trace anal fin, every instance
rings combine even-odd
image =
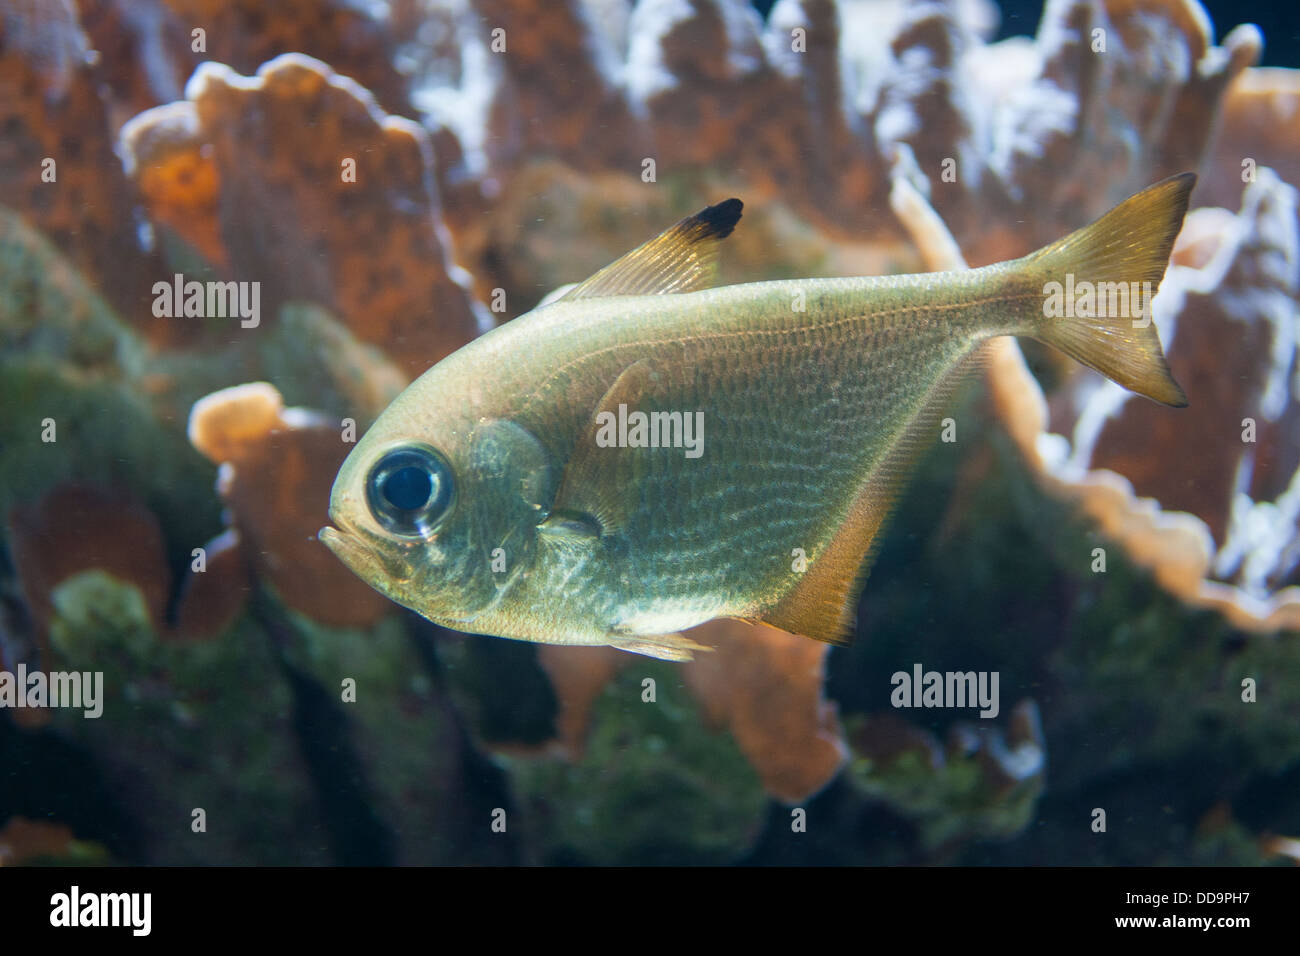
[[[928,446],[943,411],[960,381],[983,361],[987,350],[981,346],[976,348],[936,381],[911,420],[904,424],[893,445],[861,483],[841,526],[792,588],[774,607],[759,616],[762,621],[787,632],[842,646],[850,644],[853,635],[857,603],[880,543],[880,532],[899,495],[902,484],[920,452]]]
[[[852,505],[849,517],[822,553],[814,559],[798,584],[770,611],[761,616],[762,621],[782,630],[836,645],[847,646],[853,636],[857,600],[868,575],[879,532],[889,512],[893,500],[877,501],[878,492],[869,481]]]

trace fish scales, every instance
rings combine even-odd
[[[703,413],[705,452],[694,461],[662,449],[638,456],[636,492],[650,507],[635,507],[622,533],[630,544],[619,563],[591,573],[627,574],[658,600],[678,601],[701,588],[724,596],[727,607],[753,614],[791,574],[791,553],[796,547],[815,557],[841,521],[842,514],[886,451],[885,437],[902,432],[915,419],[938,381],[1008,317],[989,313],[988,303],[999,276],[975,272],[957,274],[965,301],[954,301],[950,276],[910,277],[904,280],[814,280],[762,283],[679,295],[667,306],[659,296],[621,301],[615,314],[598,300],[557,304],[512,329],[519,338],[544,337],[549,326],[558,345],[583,354],[537,381],[518,380],[521,406],[504,403],[493,411],[552,439],[555,457],[566,461],[591,418],[591,411],[618,372],[634,360],[682,363],[693,371],[688,381],[668,383],[655,394],[654,408]],[[482,374],[491,376],[501,353],[485,349]],[[568,403],[565,429],[555,429],[555,402]],[[806,312],[791,308],[800,294],[807,300]]]
[[[934,436],[945,396],[986,339],[1010,333],[1040,338],[1140,393],[1174,406],[1185,401],[1169,374],[1153,328],[1122,316],[1050,316],[1045,293],[1071,269],[1095,281],[1159,283],[1193,180],[1184,175],[1151,187],[1088,227],[1024,259],[963,272],[897,277],[784,280],[708,289],[713,248],[740,216],[734,200],[690,217],[556,300],[481,337],[434,367],[396,400],[352,452],[336,480],[324,542],[379,590],[439,622],[464,630],[546,643],[603,644],[670,659],[685,659],[700,647],[679,631],[720,616],[760,620],[826,641],[845,638],[878,532],[917,446]],[[682,426],[662,434],[669,447],[651,447],[634,423],[636,414]]]

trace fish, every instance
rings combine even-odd
[[[978,365],[990,339],[1010,335],[1043,341],[1136,394],[1174,408],[1188,403],[1170,370],[1149,311],[1186,211],[1196,176],[1187,172],[1151,185],[1085,227],[1020,259],[957,272],[881,277],[815,278],[716,286],[717,250],[740,220],[743,204],[734,198],[706,207],[572,287],[559,289],[533,310],[484,334],[427,370],[383,411],[344,460],[330,493],[330,521],[318,536],[352,571],[390,599],[456,631],[547,644],[605,646],[677,662],[709,649],[682,632],[710,620],[732,617],[838,645],[847,643],[883,526],[919,451],[940,432],[941,414],[957,382]]]

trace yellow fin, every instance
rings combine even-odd
[[[854,503],[848,519],[823,553],[812,562],[797,587],[786,595],[776,607],[762,616],[761,621],[787,632],[846,647],[851,641],[856,619],[856,604],[869,572],[874,544],[889,509],[889,503],[879,503],[872,494],[862,493]]]
[[[782,630],[832,644],[848,645],[853,635],[857,604],[881,540],[880,531],[896,502],[905,478],[919,453],[929,445],[937,430],[939,419],[957,385],[987,358],[987,350],[980,346],[932,385],[912,419],[903,425],[889,451],[863,480],[842,524],[821,552],[811,558],[807,569],[774,607],[760,616],[762,621]]]
[[[1027,333],[1057,348],[1128,389],[1166,405],[1181,407],[1187,404],[1186,396],[1171,374],[1149,312],[1135,320],[1128,290],[1149,288],[1153,295],[1165,272],[1176,236],[1180,231],[1196,176],[1189,172],[1166,178],[1124,201],[1095,222],[1018,261],[1032,287],[1046,289],[1046,283],[1087,282],[1094,288],[1104,285],[1129,308],[1101,308],[1102,296],[1098,292],[1095,311],[1104,314],[1088,316],[1044,317],[1043,298],[1036,301],[1037,314],[1030,317],[1031,327]]]
[[[607,296],[680,293],[707,288],[714,278],[718,243],[731,234],[740,217],[743,205],[739,199],[731,198],[683,219],[673,226],[599,271],[554,301]]]

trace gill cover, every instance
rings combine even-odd
[[[457,516],[449,523],[459,541],[447,542],[446,547],[464,547],[466,554],[482,568],[492,596],[488,604],[495,603],[518,573],[536,560],[538,524],[546,518],[558,485],[558,471],[549,453],[534,435],[516,422],[498,419],[481,422],[469,436],[469,468],[457,497]],[[505,571],[493,570],[494,559],[504,559]],[[486,604],[476,610],[481,613]]]

